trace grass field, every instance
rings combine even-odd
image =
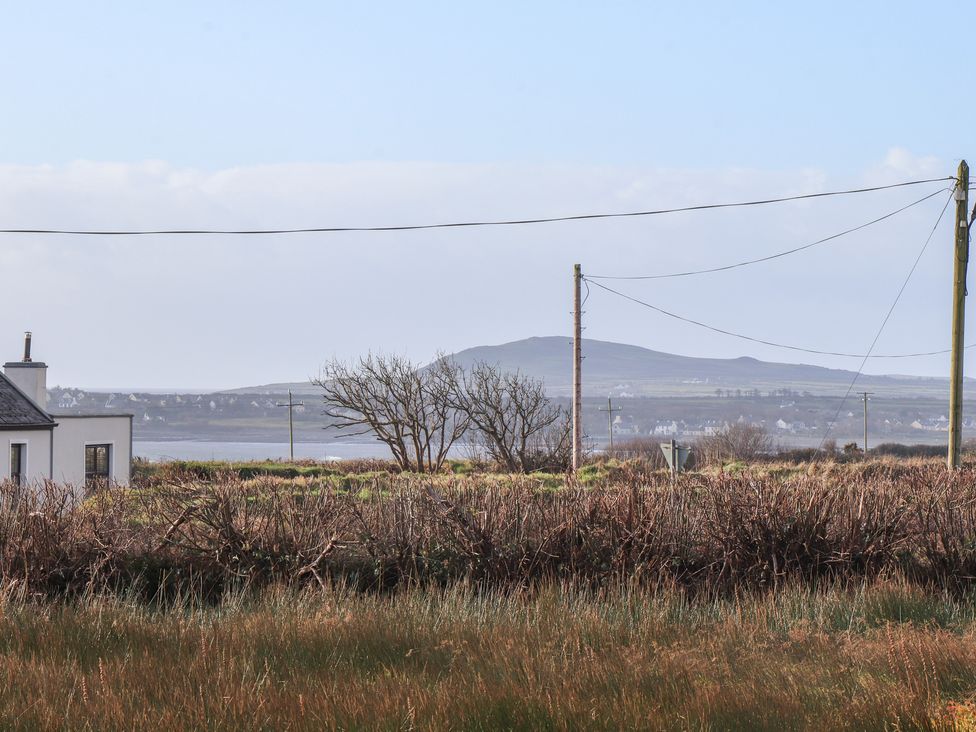
[[[775,593],[692,602],[678,594],[622,590],[599,593],[550,588],[520,593],[480,593],[470,588],[409,590],[392,597],[339,592],[265,593],[261,598],[227,598],[219,607],[151,609],[140,603],[106,599],[40,605],[7,599],[0,622],[0,727],[15,729],[455,729],[459,730],[620,729],[728,729],[797,730],[975,729],[976,713],[970,701],[976,689],[976,619],[972,602],[927,594],[916,588],[882,583],[846,590],[783,589]]]
[[[356,466],[184,465],[146,471],[135,489],[105,491],[79,502],[55,485],[31,497],[5,487],[0,514],[0,729],[820,729],[976,730],[976,469],[948,474],[938,461],[880,461],[723,467],[685,476],[677,483],[637,462],[590,465],[580,479],[483,474],[459,465],[434,478],[396,474],[372,462]]]

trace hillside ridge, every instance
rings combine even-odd
[[[584,339],[583,391],[587,396],[669,396],[713,395],[727,391],[780,391],[832,395],[845,392],[855,377],[855,371],[804,364],[764,361],[748,356],[732,358],[707,358],[668,353],[640,346],[593,339]],[[500,344],[475,346],[447,355],[465,367],[481,362],[496,364],[506,370],[516,370],[544,381],[548,392],[555,396],[567,396],[571,389],[571,337],[551,335],[530,337]],[[907,389],[920,396],[946,395],[948,382],[946,378],[893,375],[861,375],[856,382],[858,386],[885,394],[904,396]],[[229,390],[224,393],[282,393],[290,389],[297,394],[318,393],[318,389],[306,382],[259,385]]]

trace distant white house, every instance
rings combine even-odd
[[[23,360],[4,364],[0,382],[0,480],[9,480],[22,485],[50,480],[80,488],[107,482],[125,484],[130,481],[132,454],[132,415],[114,411],[85,413],[47,410],[47,365],[31,360],[31,334],[27,333]]]
[[[679,427],[676,421],[657,421],[652,432],[654,436],[665,436],[674,435],[679,432]]]

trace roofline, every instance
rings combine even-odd
[[[16,384],[4,374],[0,372],[0,380],[4,381],[16,392],[26,399],[32,405],[41,412],[42,415],[48,419],[48,423],[33,423],[38,427],[55,426],[56,422],[50,413],[43,407],[37,404],[34,399],[27,394]]]
[[[133,419],[135,414],[121,412],[117,413],[109,412],[105,413],[101,412],[89,412],[81,411],[74,413],[60,410],[50,414],[58,419],[85,418],[124,418]]]
[[[57,426],[58,422],[52,422],[47,424],[24,424],[18,425],[4,424],[0,424],[0,431],[40,431],[44,430],[51,431]]]

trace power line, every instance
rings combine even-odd
[[[675,213],[761,205],[836,196],[857,194],[931,183],[955,180],[954,178],[932,178],[885,185],[729,203],[704,204],[672,208],[626,212],[572,215],[556,217],[503,220],[470,221],[428,224],[384,226],[330,227],[275,229],[176,229],[144,230],[96,230],[21,228],[0,229],[0,234],[100,236],[189,235],[266,235],[312,233],[373,232],[388,232],[473,227],[512,226],[601,219],[654,216]]]
[[[931,230],[888,310],[867,352],[864,356],[848,387],[846,392],[840,403],[833,419],[827,423],[827,427],[818,449],[822,449],[824,443],[837,420],[867,361],[870,357],[892,314],[907,286],[938,227],[953,197],[951,192],[938,218]]]
[[[586,275],[591,279],[610,280],[649,280],[684,277],[731,270],[737,268],[768,261],[806,250],[842,237],[881,222],[924,202],[936,196],[947,189],[942,188],[930,194],[909,204],[877,218],[857,226],[807,244],[766,256],[722,266],[703,269],[654,275],[626,276]]]
[[[671,318],[714,332],[752,342],[773,347],[818,355],[868,359],[875,358],[897,359],[948,354],[952,349],[900,354],[872,355],[873,345],[866,355],[822,350],[775,342],[727,330],[675,313],[614,289],[602,283],[590,280],[587,275],[582,279],[606,291]],[[908,283],[907,278],[894,303],[895,305]],[[951,197],[950,196],[936,224],[940,223]],[[917,259],[911,271],[910,278],[918,264]],[[968,349],[976,347],[975,343],[964,347]],[[932,233],[926,241],[926,247],[931,239]],[[888,318],[894,308],[894,304],[889,311]]]
[[[721,334],[768,346],[818,355],[854,358],[865,358],[865,354],[858,354],[828,351],[784,344],[742,334],[717,327],[669,311],[609,287],[599,282],[589,280],[585,276],[583,281],[588,281],[593,285],[632,302],[655,311],[665,316]],[[884,358],[894,359],[948,354],[952,349],[900,354],[871,355],[870,357],[879,359]],[[975,343],[966,346],[967,349],[976,347]]]

